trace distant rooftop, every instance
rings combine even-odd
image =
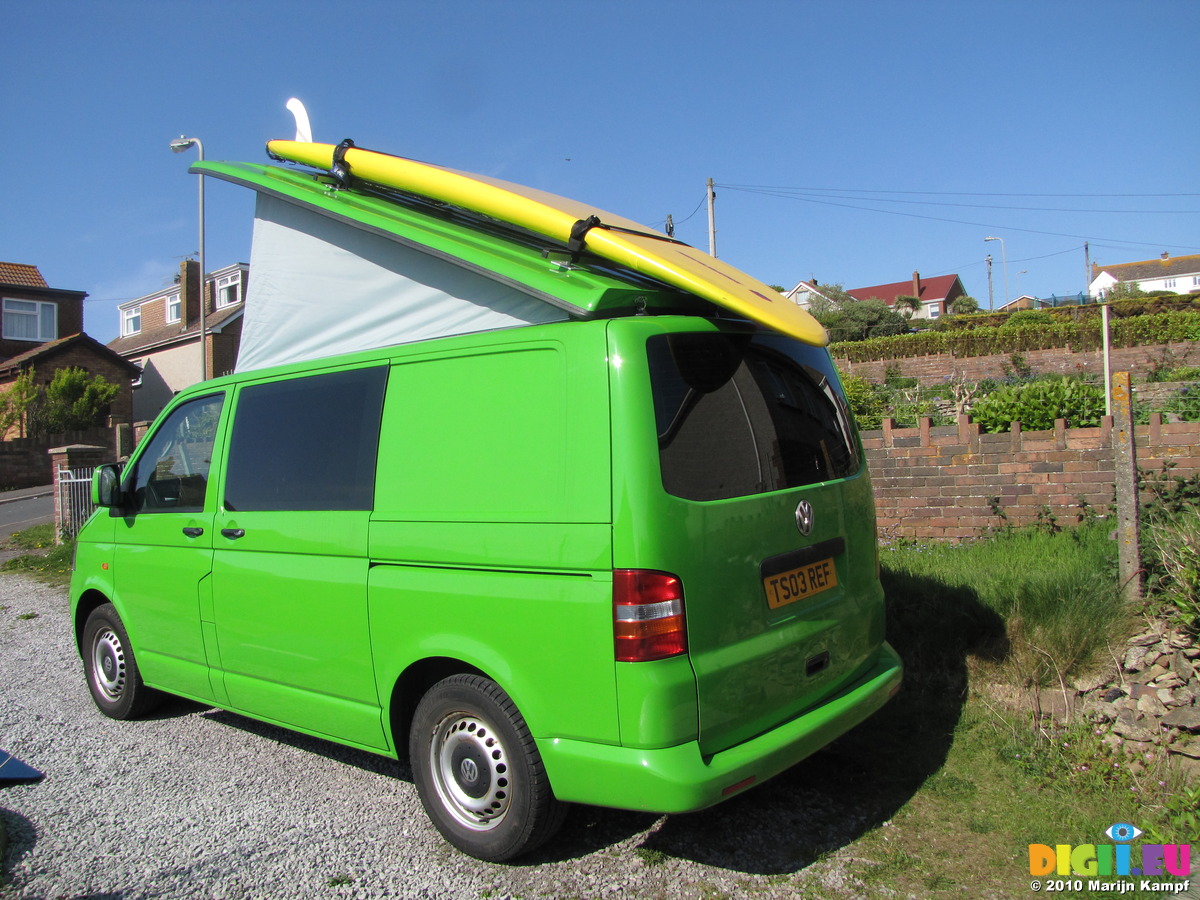
[[[49,286],[36,266],[27,264],[0,262],[0,283],[15,286],[42,288],[48,288]]]

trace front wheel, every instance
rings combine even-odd
[[[410,733],[410,755],[416,785],[425,810],[443,836],[462,851],[483,861],[505,861],[537,848],[559,829],[567,807],[555,798],[534,741],[518,709],[500,687],[485,677],[465,674],[448,677],[431,688],[417,706]]]
[[[144,685],[129,640],[119,615],[112,604],[105,604],[92,611],[85,623],[82,638],[83,663],[88,686],[96,706],[108,717],[124,720],[136,718],[150,711],[161,702],[162,694]]]

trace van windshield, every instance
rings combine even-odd
[[[778,334],[684,333],[652,336],[647,343],[663,485],[668,493],[689,500],[719,500],[797,487],[853,475],[861,466],[852,421],[828,353]]]

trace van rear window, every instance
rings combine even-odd
[[[776,334],[683,333],[650,337],[647,344],[663,485],[669,494],[692,500],[718,500],[791,488],[849,476],[859,470],[860,462],[851,418],[827,352]]]

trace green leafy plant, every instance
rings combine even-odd
[[[0,441],[14,426],[24,426],[27,412],[38,396],[39,391],[34,379],[34,369],[30,368],[19,374],[8,389],[0,393]],[[25,431],[23,427],[19,431]]]
[[[99,423],[120,390],[119,386],[110,382],[102,375],[89,375],[84,369],[71,367],[57,370],[51,382],[44,388],[40,397],[31,406],[29,412],[29,431],[34,434],[54,434],[91,427]]]
[[[1009,430],[1014,422],[1020,422],[1026,430],[1048,430],[1054,428],[1056,419],[1065,419],[1068,427],[1097,427],[1104,412],[1104,394],[1102,389],[1095,385],[1064,377],[1057,379],[1005,386],[975,402],[970,413],[986,432],[997,433]]]
[[[1200,475],[1187,478],[1172,475],[1169,467],[1153,476],[1142,476],[1142,487],[1149,496],[1142,506],[1142,560],[1146,575],[1146,589],[1151,599],[1176,615],[1182,627],[1200,634]]]

